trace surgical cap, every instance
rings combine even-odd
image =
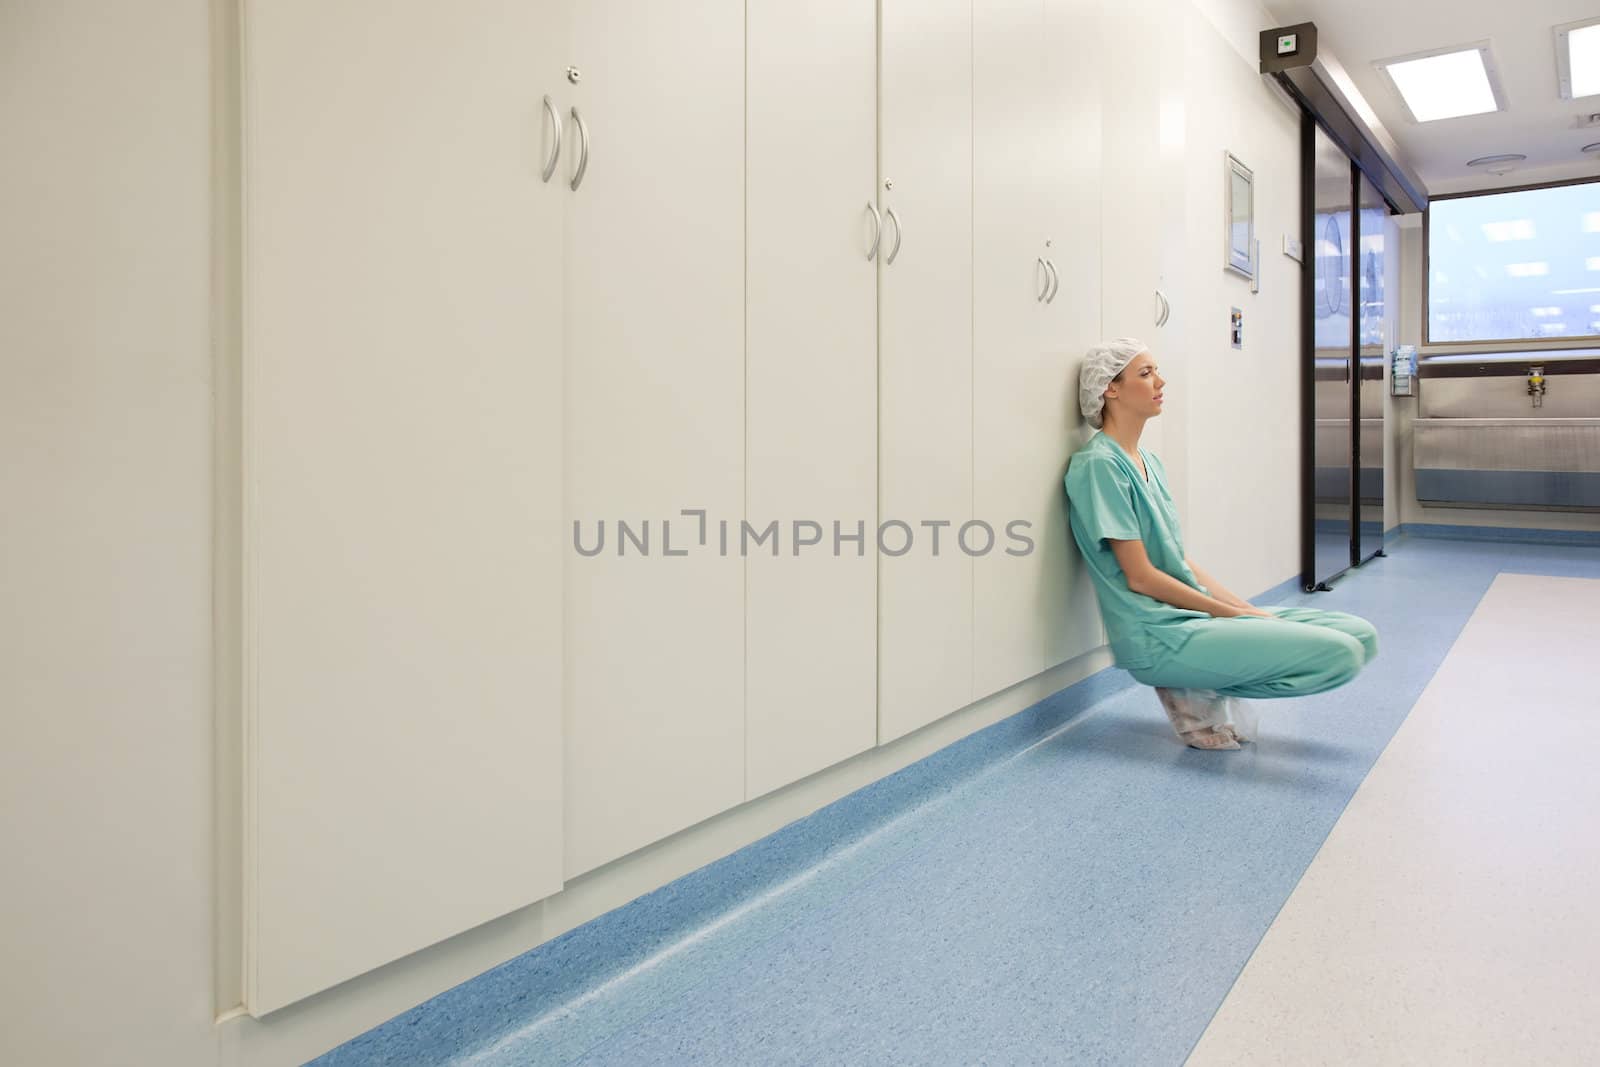
[[[1080,370],[1079,396],[1081,412],[1092,427],[1101,428],[1106,389],[1112,381],[1138,355],[1148,350],[1143,342],[1133,338],[1121,337],[1104,341],[1090,348]]]

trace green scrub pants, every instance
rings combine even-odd
[[[1304,608],[1264,608],[1278,619],[1249,617],[1199,619],[1187,624],[1193,631],[1182,648],[1167,652],[1151,666],[1130,672],[1137,681],[1154,687],[1211,690],[1222,695],[1256,699],[1304,696],[1332,689],[1349,682],[1378,652],[1375,627],[1355,615]]]

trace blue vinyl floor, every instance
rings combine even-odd
[[[1363,615],[1380,631],[1380,656],[1341,690],[1296,700],[1259,703],[1262,740],[1236,753],[1186,749],[1175,740],[1152,693],[1115,670],[1098,675],[736,853],[426,1003],[317,1060],[318,1065],[461,1063],[482,1064],[1181,1064],[1322,843],[1498,572],[1600,577],[1600,547],[1407,538],[1323,593],[1277,599]]]

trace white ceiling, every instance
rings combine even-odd
[[[1578,120],[1600,114],[1600,95],[1570,100],[1560,99],[1553,26],[1600,16],[1600,0],[1269,0],[1269,10],[1280,26],[1309,21],[1317,26],[1319,52],[1329,52],[1345,69],[1402,152],[1403,160],[1434,195],[1600,175],[1600,153],[1584,155],[1581,146],[1600,141],[1600,118],[1593,127],[1579,128]],[[1507,104],[1507,111],[1418,124],[1411,119],[1387,78],[1374,66],[1377,60],[1488,40]],[[1502,177],[1465,166],[1468,159],[1504,153],[1524,153],[1528,158]]]

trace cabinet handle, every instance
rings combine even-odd
[[[882,234],[882,219],[874,204],[869,200],[866,205],[873,217],[875,225],[874,236],[871,246],[866,255],[866,260],[873,261],[880,243]]]
[[[1052,287],[1045,301],[1047,304],[1052,303],[1059,291],[1060,286],[1059,275],[1057,270],[1053,263],[1053,260],[1047,260],[1046,264],[1049,270],[1052,283]]]
[[[886,265],[892,265],[901,247],[902,233],[902,225],[893,208],[884,210],[887,218],[895,224],[895,239],[894,244],[885,261]]]
[[[575,105],[571,110],[571,115],[577,128],[579,136],[579,159],[575,174],[571,180],[570,187],[573,191],[577,191],[583,179],[586,170],[589,145],[589,138],[586,125]]]
[[[1170,316],[1170,304],[1160,289],[1156,289],[1155,294],[1160,303],[1160,307],[1157,314],[1155,325],[1160,326],[1164,326]]]
[[[1038,267],[1044,269],[1044,284],[1042,289],[1036,296],[1036,302],[1043,302],[1051,287],[1049,269],[1042,257],[1036,260]]]
[[[548,183],[555,169],[561,152],[563,131],[562,124],[559,114],[552,101],[550,96],[545,95],[543,99],[543,106],[549,114],[554,127],[554,145],[552,153],[542,172],[542,182]]]

